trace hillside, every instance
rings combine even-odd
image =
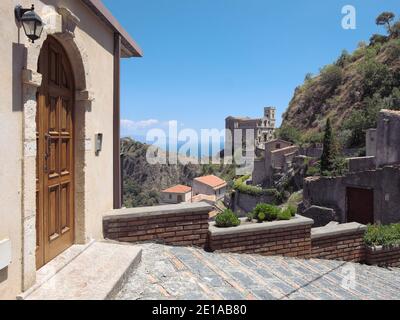
[[[284,137],[291,135],[306,141],[318,141],[321,137],[321,132],[326,122],[327,118],[331,118],[333,126],[340,134],[341,142],[350,147],[364,145],[364,135],[363,130],[376,126],[376,115],[381,108],[400,109],[400,22],[388,25],[388,36],[373,35],[369,44],[361,43],[356,51],[350,54],[345,51],[334,63],[323,67],[318,75],[307,75],[303,84],[295,89],[294,95],[283,117],[281,132]]]
[[[196,165],[192,164],[184,165],[179,164],[177,165],[151,165],[147,163],[146,156],[148,145],[138,142],[128,138],[121,139],[121,151],[124,155],[123,168],[123,182],[124,206],[129,207],[151,206],[158,204],[159,200],[160,191],[177,184],[191,185],[193,179],[203,175],[214,174],[222,178],[231,183],[234,177],[234,170],[231,166],[207,165]]]

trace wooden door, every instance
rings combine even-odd
[[[36,223],[37,235],[37,248],[36,252],[37,268],[39,268],[54,258],[72,245],[74,240],[74,120],[73,112],[74,108],[74,83],[72,71],[67,55],[61,45],[54,39],[49,37],[44,44],[39,60],[39,71],[43,76],[42,85],[38,90],[37,99],[38,103],[37,116],[37,142],[38,150],[36,164],[37,162],[37,219]]]
[[[372,189],[348,188],[347,191],[347,222],[357,222],[363,224],[374,224],[374,192]]]

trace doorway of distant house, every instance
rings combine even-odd
[[[374,224],[374,189],[352,188],[347,188],[347,222],[357,222],[363,224]]]
[[[36,264],[38,269],[53,259],[73,244],[74,240],[74,116],[74,78],[69,60],[64,49],[58,41],[50,36],[43,45],[39,59],[38,71],[43,75],[42,84],[37,93],[37,114],[36,118],[37,128],[36,136],[38,149],[36,162],[37,172],[36,186],[37,204],[36,229],[37,238],[36,255]]]
[[[183,198],[182,195],[178,195],[177,200],[178,203],[182,203],[183,202]]]

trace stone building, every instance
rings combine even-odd
[[[112,209],[121,207],[121,197],[119,135],[120,116],[119,101],[120,75],[120,58],[141,57],[141,49],[99,0],[2,0],[0,4],[0,28],[1,32],[0,69],[1,84],[0,91],[0,158],[0,189],[2,209],[0,215],[0,299],[11,298],[33,286],[36,280],[36,270],[44,265],[74,244],[84,244],[94,239],[102,239],[102,215]],[[14,7],[19,4],[28,9],[34,4],[34,11],[42,20],[44,27],[37,39],[23,29],[14,14]],[[34,43],[28,41],[28,35],[35,39]]]
[[[276,122],[276,109],[273,107],[266,107],[264,110],[264,114],[262,118],[253,119],[246,117],[227,117],[225,126],[226,130],[225,146],[225,150],[231,150],[233,156],[238,146],[245,149],[246,145],[247,130],[252,133],[252,140],[254,137],[254,148],[263,148],[264,143],[273,139],[274,137]],[[235,141],[235,139],[241,139],[241,141]]]
[[[175,204],[186,203],[190,203],[192,198],[192,188],[184,185],[177,185],[175,186],[161,191],[161,203],[164,204]]]
[[[303,215],[308,216],[310,212],[317,212],[323,217],[328,212],[334,211],[334,220],[341,222],[357,222],[365,224],[372,223],[380,223],[387,224],[400,222],[400,111],[382,110],[379,115],[377,130],[369,130],[367,136],[367,157],[349,159],[349,166],[350,172],[344,176],[338,177],[313,177],[305,179],[304,186],[304,202],[301,210]],[[329,219],[325,220],[321,219],[326,224]]]
[[[226,181],[225,181],[220,178],[213,175],[205,176],[193,179],[193,198],[199,195],[214,196],[217,201],[223,199],[227,190],[227,185]]]
[[[259,158],[254,160],[254,170],[252,176],[252,181],[253,185],[262,185],[266,187],[270,187],[273,185],[274,175],[278,173],[286,172],[291,166],[291,164],[296,156],[299,154],[299,148],[291,143],[280,139],[276,139],[265,143],[263,156]]]

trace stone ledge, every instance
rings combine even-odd
[[[220,228],[216,227],[215,222],[209,223],[209,232],[211,236],[220,236],[236,234],[250,233],[254,232],[263,231],[270,231],[278,229],[285,229],[294,227],[305,226],[309,226],[311,227],[315,222],[311,219],[296,215],[296,217],[288,221],[279,221],[260,223],[254,223],[242,225],[237,227],[227,228]],[[246,219],[242,219],[242,221],[246,221]]]
[[[366,245],[366,250],[367,248],[368,253],[377,253],[375,254],[382,253],[386,253],[392,251],[399,251],[400,253],[400,245],[386,246],[370,246]]]
[[[103,218],[104,221],[119,219],[142,218],[156,216],[165,216],[177,214],[201,214],[208,213],[213,210],[212,206],[206,203],[199,202],[199,203],[182,204],[174,205],[156,206],[152,207],[134,208],[126,209],[114,210],[106,214]]]
[[[366,226],[358,223],[353,222],[353,223],[342,224],[334,226],[315,228],[311,230],[311,236],[312,240],[316,240],[324,238],[335,237],[343,235],[347,235],[361,232],[365,232],[368,228]]]

